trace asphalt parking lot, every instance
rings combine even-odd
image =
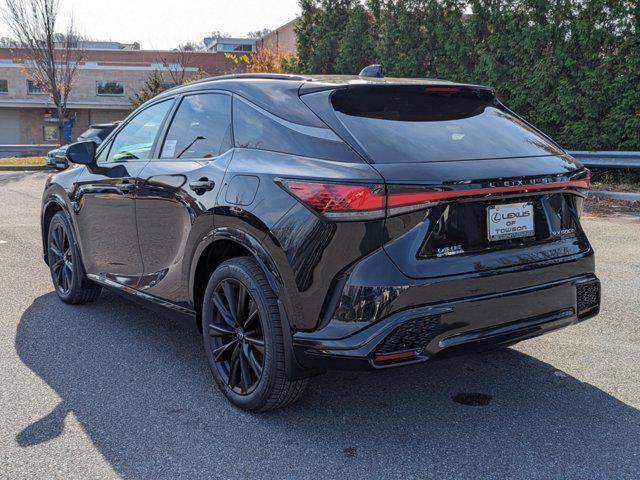
[[[192,327],[167,320],[106,292],[94,305],[68,306],[57,300],[41,255],[38,215],[45,173],[0,173],[0,478],[123,478],[127,479],[192,478],[628,478],[640,478],[640,217],[585,218],[584,225],[597,252],[598,273],[603,283],[603,307],[600,317],[500,352],[456,358],[432,364],[372,373],[332,372],[315,379],[300,402],[288,409],[261,415],[248,414],[231,407],[213,385],[198,334]],[[458,394],[484,393],[488,406],[468,406],[453,401]]]

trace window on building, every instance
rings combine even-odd
[[[8,81],[3,79],[0,79],[0,94],[4,94],[8,93]]]
[[[231,52],[252,52],[254,47],[250,44],[223,43],[225,44],[218,44],[217,49],[218,51]]]
[[[96,84],[97,91],[97,95],[124,95],[124,83],[119,81],[97,81]]]
[[[231,97],[221,94],[200,94],[184,97],[176,113],[166,136],[160,158],[208,158],[215,157],[227,151],[232,147],[231,132]]]
[[[27,80],[27,90],[28,94],[44,94],[45,92],[43,87],[39,84],[33,80]]]
[[[107,162],[119,162],[148,159],[151,153],[151,149],[157,134],[164,119],[173,102],[172,100],[166,100],[148,107],[141,111],[118,132],[113,141],[108,156]]]

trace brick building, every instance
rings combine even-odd
[[[79,66],[73,88],[67,104],[74,122],[71,139],[75,138],[93,123],[110,122],[124,118],[131,110],[129,98],[139,92],[150,73],[155,70],[160,71],[168,84],[172,83],[171,69],[175,72],[184,68],[187,78],[201,69],[211,75],[228,73],[232,67],[223,53],[156,51],[122,48],[89,48],[84,50],[84,57]],[[59,142],[55,107],[47,94],[42,92],[27,76],[21,58],[21,48],[0,48],[0,144],[54,144]]]
[[[296,18],[258,39],[256,46],[260,48],[267,48],[276,51],[279,49],[283,54],[290,53],[294,55],[296,54],[296,38],[294,29],[299,19]]]

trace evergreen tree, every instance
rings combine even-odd
[[[130,99],[133,110],[148,100],[156,96],[162,92],[167,88],[161,73],[157,70],[153,70],[143,85],[142,89],[132,97]]]
[[[299,66],[303,71],[315,73],[357,73],[362,66],[377,61],[382,64],[385,75],[404,77],[436,77],[495,86],[501,100],[565,146],[574,149],[640,149],[640,28],[638,24],[639,8],[637,0],[367,0],[364,5],[354,0],[301,0],[302,16],[297,28]]]
[[[315,55],[315,40],[317,33],[317,28],[319,12],[319,5],[317,0],[300,0],[301,14],[295,28],[297,53],[298,57],[298,67],[301,72],[307,73],[313,71]]]
[[[339,43],[339,52],[336,61],[335,72],[343,74],[357,74],[361,69],[370,64],[374,63],[374,43],[372,33],[371,17],[363,5],[357,3],[349,13],[348,20],[345,27],[344,34]]]

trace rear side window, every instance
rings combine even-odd
[[[358,88],[339,90],[333,94],[332,103],[339,119],[376,163],[392,163],[446,161],[538,156],[562,153],[557,147],[524,123],[496,106],[492,93],[448,87],[411,86],[407,87]]]
[[[330,129],[296,124],[280,118],[242,99],[235,97],[234,102],[234,112],[233,116],[234,128],[235,146],[241,148],[258,149],[329,160],[353,163],[360,163],[364,161]]]
[[[180,104],[169,128],[162,149],[161,158],[209,158],[218,156],[231,148],[231,97],[227,95],[211,93],[185,96]]]

